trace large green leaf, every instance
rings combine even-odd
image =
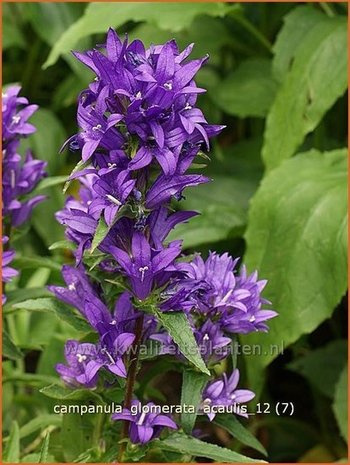
[[[183,375],[181,398],[181,404],[184,405],[193,406],[195,411],[194,413],[187,412],[183,411],[181,415],[181,424],[184,430],[187,434],[191,434],[193,428],[196,420],[197,414],[197,410],[201,401],[202,391],[208,379],[207,375],[191,370],[184,370]]]
[[[245,428],[235,416],[231,414],[223,415],[216,415],[214,423],[220,426],[226,430],[236,439],[246,445],[260,452],[267,457],[267,452],[264,447],[247,428]]]
[[[317,26],[322,21],[329,21],[326,15],[312,5],[304,5],[295,8],[284,17],[284,24],[279,33],[273,47],[274,56],[272,69],[275,78],[281,83],[291,67],[294,59],[295,53],[298,48],[303,41],[305,37],[313,27]]]
[[[347,26],[345,18],[335,17],[320,21],[315,26],[309,30],[296,49],[293,63],[278,92],[267,119],[265,134],[265,141],[262,153],[267,169],[272,169],[276,167],[284,160],[292,156],[301,144],[307,134],[314,130],[326,112],[345,91],[347,87]]]
[[[226,10],[225,5],[218,3],[186,3],[186,14],[184,14],[184,5],[177,3],[160,3],[155,6],[151,3],[137,3],[130,2],[126,3],[90,3],[86,9],[84,15],[70,27],[66,31],[55,44],[44,66],[47,67],[55,63],[60,55],[68,52],[75,47],[79,39],[95,33],[105,33],[111,26],[117,28],[128,21],[132,21],[136,22],[143,21],[154,24],[160,28],[174,32],[188,28],[195,17],[201,14],[205,14],[213,16],[223,16]]]
[[[267,463],[260,460],[255,460],[238,453],[222,447],[216,446],[218,445],[208,443],[192,437],[188,437],[177,433],[160,442],[159,445],[162,449],[181,452],[187,454],[197,457],[204,457],[212,459],[216,462],[237,463]]]
[[[311,351],[305,355],[296,359],[288,365],[288,368],[306,377],[306,379],[326,396],[332,398],[334,397],[335,385],[339,378],[341,372],[347,361],[347,340],[336,340],[331,342],[326,346]]]
[[[272,301],[273,307],[280,315],[269,322],[270,330],[267,334],[255,333],[242,338],[243,343],[257,344],[260,349],[259,354],[249,357],[247,365],[250,380],[254,388],[261,387],[263,368],[278,355],[278,350],[297,340],[301,335],[310,333],[323,321],[330,316],[346,290],[347,282],[346,247],[347,203],[347,153],[345,149],[322,153],[314,150],[287,161],[267,175],[252,201],[246,237],[247,243],[247,251],[245,259],[249,270],[258,269],[260,277],[269,280],[263,296]]]
[[[333,408],[338,424],[341,433],[345,441],[348,441],[348,402],[347,398],[348,386],[348,370],[347,365],[342,372],[336,386],[335,393],[335,397],[334,401]]]
[[[248,116],[265,117],[274,99],[277,88],[277,85],[272,76],[271,69],[271,61],[266,59],[258,58],[252,58],[241,63],[239,67],[222,81],[211,92],[213,101],[222,109],[229,114],[236,115],[243,118]]]
[[[42,298],[38,299],[30,299],[23,302],[18,303],[13,306],[15,308],[33,311],[38,312],[52,312],[58,316],[59,318],[73,326],[76,330],[83,332],[89,332],[91,329],[87,322],[82,318],[71,310],[71,308],[59,301],[53,298]]]
[[[178,346],[182,354],[195,366],[203,373],[210,375],[210,373],[205,364],[200,354],[198,346],[194,337],[193,332],[186,315],[181,312],[163,312],[155,311],[156,316],[164,328],[166,329],[173,340]]]
[[[249,200],[255,189],[256,184],[253,180],[238,179],[233,177],[214,175],[214,181],[210,183],[186,191],[186,199],[182,203],[182,209],[198,211],[200,215],[191,219],[188,223],[178,225],[171,233],[169,237],[170,240],[179,239],[183,240],[184,248],[197,246],[201,244],[214,242],[241,235],[246,223]]]
[[[71,413],[63,416],[63,422],[60,436],[64,452],[64,457],[67,462],[73,462],[77,457],[88,449],[91,448],[94,436],[93,433],[94,428],[93,423],[94,419],[96,422],[96,415],[78,415],[74,413]]]

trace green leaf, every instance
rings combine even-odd
[[[345,18],[335,17],[320,22],[308,32],[297,48],[292,66],[278,92],[267,119],[265,134],[265,141],[262,154],[266,166],[268,170],[275,168],[285,159],[291,157],[302,143],[306,135],[315,129],[328,109],[343,95],[347,87],[347,24]]]
[[[99,395],[91,390],[87,389],[69,389],[62,386],[54,383],[50,385],[42,388],[40,392],[46,396],[54,399],[65,400],[78,400],[95,399],[101,401],[101,399]]]
[[[343,369],[347,361],[347,341],[343,340],[336,340],[323,347],[313,350],[301,357],[288,364],[288,368],[302,375],[316,388],[326,396],[332,398],[334,398],[335,386]]]
[[[75,166],[68,177],[68,179],[64,185],[63,190],[63,194],[65,194],[70,186],[70,185],[73,180],[70,179],[72,175],[73,175],[89,166],[90,165],[90,161],[89,160],[87,161],[80,160]]]
[[[92,254],[99,245],[104,239],[107,235],[110,229],[110,228],[106,223],[103,216],[101,216],[98,223],[93,239],[92,244],[90,250],[90,254]]]
[[[14,343],[11,338],[9,334],[4,330],[3,329],[2,342],[2,346],[3,356],[4,356],[12,360],[17,360],[22,358],[23,356],[22,352],[19,349]]]
[[[18,289],[11,291],[6,292],[7,301],[3,308],[3,314],[11,313],[17,310],[13,308],[14,303],[15,304],[22,301],[35,298],[51,296],[51,294],[46,287],[36,287],[32,288],[28,288]]]
[[[124,216],[130,209],[129,205],[126,204],[121,206],[110,225],[107,225],[105,221],[103,216],[100,217],[95,233],[93,239],[91,247],[89,250],[92,255],[95,250],[102,242],[118,219]]]
[[[181,398],[181,404],[184,405],[193,406],[195,410],[195,413],[188,413],[182,412],[181,417],[181,424],[184,430],[187,434],[191,434],[196,420],[197,414],[197,410],[199,406],[201,399],[202,392],[205,385],[208,380],[208,376],[202,373],[196,372],[192,370],[183,370],[183,376]]]
[[[66,132],[61,122],[53,112],[45,108],[41,108],[31,117],[30,122],[37,128],[36,132],[32,134],[30,138],[24,139],[21,145],[23,149],[31,148],[36,158],[49,162],[47,170],[50,175],[55,175],[63,165],[65,157],[59,154],[60,149],[66,138]]]
[[[91,448],[93,439],[93,422],[96,418],[96,415],[79,415],[72,413],[63,416],[63,422],[60,435],[65,458],[66,462],[72,462],[87,450]],[[85,457],[84,463],[86,461]]]
[[[177,451],[197,457],[204,457],[212,459],[216,462],[233,463],[267,463],[261,460],[255,460],[238,453],[222,447],[220,447],[214,444],[210,444],[195,438],[182,435],[177,433],[168,437],[168,438],[158,443],[161,448],[166,450]]]
[[[61,240],[63,241],[58,241],[52,244],[48,249],[51,250],[62,249],[75,250],[75,246],[71,241],[65,240]]]
[[[214,423],[221,427],[227,431],[236,439],[242,443],[260,452],[267,457],[267,452],[264,447],[247,428],[243,426],[235,416],[231,414],[227,415],[216,415]]]
[[[271,69],[271,61],[266,59],[258,58],[253,58],[242,62],[237,69],[229,75],[210,92],[213,102],[228,114],[235,115],[244,118],[250,116],[261,117],[265,117],[274,99],[277,88],[277,84],[272,76]]]
[[[13,420],[12,424],[8,441],[7,441],[2,458],[5,463],[20,463],[20,447],[19,428],[17,422]]]
[[[79,39],[95,33],[105,33],[111,26],[116,28],[129,21],[137,22],[142,21],[146,21],[157,26],[161,29],[176,32],[189,27],[195,17],[201,14],[221,17],[228,11],[222,3],[186,3],[186,14],[184,15],[183,5],[176,3],[158,3],[156,9],[152,3],[137,4],[139,3],[90,3],[81,18],[66,30],[64,34],[59,38],[52,49],[48,58],[44,65],[45,68],[55,63],[60,55],[70,52],[76,45]]]
[[[45,257],[36,256],[28,257],[22,256],[17,258],[13,261],[13,265],[17,268],[21,269],[21,270],[25,269],[29,269],[46,268],[51,270],[60,271],[63,266],[52,259]]]
[[[189,222],[184,224],[180,224],[170,233],[169,240],[179,239],[183,240],[184,248],[192,247],[200,245],[227,239],[241,235],[246,223],[249,200],[255,189],[256,183],[250,180],[241,180],[233,177],[214,175],[215,182],[200,186],[194,189],[188,189],[186,192],[186,200],[183,201],[182,206],[185,210],[191,210],[198,211],[200,215],[189,220]]]
[[[30,435],[39,430],[41,430],[50,426],[60,426],[62,422],[62,418],[56,414],[42,414],[35,418],[34,418],[20,428],[20,438],[24,438]]]
[[[36,187],[34,192],[36,193],[46,188],[62,184],[66,181],[67,177],[65,176],[50,176],[50,177],[43,179]]]
[[[40,311],[38,312],[47,311],[52,312],[58,316],[59,318],[68,323],[76,329],[81,332],[89,332],[91,329],[87,322],[73,311],[71,308],[59,301],[53,298],[42,298],[40,299],[30,299],[19,303],[14,305],[14,308],[23,309],[33,311]]]
[[[285,162],[269,174],[263,181],[252,201],[246,237],[247,249],[245,260],[249,271],[258,270],[261,277],[269,281],[263,295],[272,302],[273,308],[280,314],[269,322],[270,331],[264,334],[256,333],[244,336],[242,343],[257,344],[260,349],[258,354],[250,356],[246,363],[250,381],[254,390],[258,390],[263,380],[263,370],[278,354],[280,350],[297,340],[303,334],[309,334],[323,321],[330,316],[346,290],[347,284],[346,236],[347,214],[347,150],[339,150],[323,153],[313,150]]]
[[[291,68],[297,49],[303,42],[307,34],[322,21],[329,21],[326,15],[312,5],[303,5],[295,8],[284,17],[284,24],[279,33],[273,47],[274,56],[272,69],[274,77],[281,83]]]
[[[39,463],[46,463],[48,458],[48,453],[50,438],[50,433],[47,433],[42,444],[39,456]]]
[[[203,373],[210,375],[210,373],[205,364],[202,358],[191,327],[185,314],[184,313],[176,312],[163,313],[156,310],[154,311],[158,319],[178,346],[182,354]]]
[[[337,420],[340,431],[345,441],[348,441],[348,402],[347,398],[348,386],[348,370],[347,365],[342,372],[336,386],[335,393],[335,397],[333,407],[334,413]]]
[[[2,33],[2,44],[3,50],[13,47],[18,47],[24,49],[26,48],[26,43],[20,26],[18,23],[16,16],[16,11],[14,11],[12,6],[4,3],[3,7],[2,20],[3,18],[2,25],[3,28]]]

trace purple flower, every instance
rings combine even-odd
[[[180,305],[183,310],[192,314],[205,315],[215,321],[219,329],[232,333],[247,333],[253,331],[264,331],[268,329],[265,321],[274,317],[278,314],[271,310],[264,310],[262,306],[271,304],[260,295],[266,284],[265,280],[258,281],[257,271],[248,277],[244,265],[239,275],[234,274],[238,259],[234,260],[226,253],[221,256],[215,253],[211,253],[205,262],[198,254],[191,263],[183,263],[179,268],[186,276],[172,284],[174,296],[181,291],[183,299]]]
[[[2,252],[2,280],[4,283],[9,282],[16,276],[18,275],[18,271],[8,265],[11,263],[15,256],[15,252],[12,250],[7,250]],[[2,245],[6,244],[9,240],[7,236],[3,236],[2,239]],[[2,298],[3,305],[6,301],[6,297],[3,293]]]
[[[89,212],[94,218],[99,217],[102,211],[107,225],[112,225],[113,221],[121,206],[123,205],[135,186],[136,180],[130,178],[130,173],[127,171],[119,171],[113,168],[108,168],[102,175],[101,173],[93,185],[93,189],[97,196],[93,198],[89,207]]]
[[[131,157],[129,169],[134,171],[147,167],[155,161],[161,166],[164,176],[173,175],[176,171],[182,146],[188,141],[198,147],[203,143],[208,147],[210,137],[220,131],[224,127],[209,125],[201,111],[195,107],[198,94],[206,91],[197,87],[194,81],[195,75],[207,60],[208,56],[198,60],[187,61],[193,45],[180,52],[174,40],[163,45],[153,46],[146,50],[142,42],[137,40],[129,44],[126,39],[123,43],[114,30],[109,29],[105,46],[106,54],[96,50],[91,50],[84,53],[75,53],[76,58],[91,69],[96,75],[96,80],[81,94],[78,111],[78,122],[81,132],[72,138],[82,148],[82,160],[93,158],[101,150],[126,149]],[[137,140],[136,146],[132,140]]]
[[[38,108],[38,105],[28,105],[28,100],[23,97],[17,97],[22,87],[18,86],[10,86],[2,93],[2,135],[4,143],[2,148],[6,149],[11,141],[20,136],[32,134],[36,131],[36,128],[27,121]]]
[[[163,428],[165,427],[173,429],[178,429],[175,423],[169,416],[159,413],[155,413],[155,403],[150,402],[143,406],[139,400],[133,400],[131,409],[124,408],[122,413],[115,413],[111,416],[113,420],[122,420],[130,422],[129,435],[130,439],[133,444],[144,444],[159,436]]]
[[[3,205],[3,216],[8,217],[12,225],[16,227],[22,225],[29,217],[33,208],[46,197],[38,195],[28,199],[21,199],[21,197],[26,196],[35,188],[38,183],[46,174],[45,170],[47,163],[40,160],[34,160],[29,150],[23,162],[17,151],[21,138],[35,132],[35,127],[26,121],[37,109],[38,105],[28,105],[27,98],[17,97],[20,90],[20,86],[10,86],[3,95],[2,108],[2,126],[3,148],[2,170],[3,176],[3,189],[2,193]]]
[[[239,404],[243,404],[253,399],[255,395],[252,391],[243,389],[237,389],[240,375],[238,369],[235,369],[229,378],[224,373],[221,379],[215,380],[209,383],[205,388],[202,395],[202,407],[206,405],[209,409],[214,406],[214,409],[208,412],[207,414],[211,422],[213,420],[216,414],[215,412],[215,407],[220,406],[228,407],[233,405],[237,406],[236,413],[247,418],[247,414],[239,409]]]
[[[168,247],[158,252],[152,252],[150,245],[143,233],[135,231],[132,238],[131,249],[130,254],[119,248],[114,246],[110,246],[110,252],[117,261],[130,281],[132,289],[138,299],[144,300],[150,293],[154,283],[160,274],[164,274],[165,272],[174,270],[173,263],[175,259],[181,252],[180,244],[177,242],[170,243]]]
[[[65,234],[68,239],[78,245],[78,247],[75,253],[77,265],[81,264],[82,257],[85,250],[91,246],[92,239],[97,227],[98,221],[89,212],[89,206],[94,198],[92,186],[94,181],[97,179],[96,175],[91,173],[79,178],[81,185],[79,192],[79,200],[69,196],[66,200],[64,209],[61,210],[56,213],[56,217],[59,222],[66,226]]]
[[[228,355],[228,347],[231,342],[231,338],[225,337],[223,332],[218,325],[210,320],[206,320],[204,324],[200,328],[195,331],[195,337],[200,350],[200,352],[204,360],[209,363],[216,363],[224,358]]]
[[[85,161],[89,159],[97,148],[99,146],[112,150],[114,148],[118,148],[123,144],[124,139],[119,132],[114,129],[114,126],[122,120],[123,116],[118,114],[114,114],[104,117],[107,110],[107,106],[106,102],[109,92],[108,85],[101,90],[94,105],[85,106],[85,103],[87,95],[83,93],[80,98],[78,110],[78,123],[83,131],[79,134],[79,138],[83,141],[82,158]],[[118,141],[117,145],[114,144]]]
[[[102,337],[98,344],[84,343],[80,343],[74,340],[68,340],[65,346],[65,357],[68,365],[57,364],[56,369],[65,383],[71,386],[83,385],[88,388],[96,387],[98,379],[98,373],[101,368],[104,368],[116,375],[125,378],[127,374],[123,359],[123,355],[132,344],[134,340],[135,336],[129,333],[120,333],[114,332],[113,337],[109,333],[108,338]]]

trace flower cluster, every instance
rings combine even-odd
[[[226,254],[220,256],[212,252],[206,262],[198,255],[190,263],[178,260],[181,255],[181,241],[167,241],[168,234],[178,224],[187,221],[198,213],[190,211],[176,211],[176,203],[180,201],[185,188],[209,181],[205,176],[187,173],[195,158],[209,148],[209,139],[221,131],[224,126],[210,125],[196,105],[198,95],[206,91],[196,86],[194,77],[208,57],[198,60],[188,60],[193,45],[180,52],[174,40],[145,49],[141,41],[121,41],[113,29],[109,29],[105,46],[74,55],[95,73],[94,81],[80,94],[77,115],[79,131],[65,143],[74,151],[81,151],[82,161],[69,178],[80,180],[79,198],[69,197],[63,210],[57,213],[57,220],[66,227],[66,237],[75,244],[76,267],[65,266],[62,271],[67,287],[51,286],[51,291],[61,300],[76,307],[97,334],[97,343],[90,343],[71,340],[66,343],[65,352],[67,365],[59,364],[56,369],[66,384],[91,388],[96,386],[105,370],[121,377],[127,377],[132,357],[125,356],[136,344],[152,339],[160,341],[163,353],[169,353],[168,348],[173,342],[170,335],[160,327],[155,316],[144,312],[147,305],[163,312],[182,311],[186,314],[204,359],[209,367],[227,356],[232,334],[267,330],[266,321],[276,313],[262,308],[269,303],[260,296],[266,282],[258,280],[255,272],[248,277],[244,266],[238,274],[235,270],[237,262]],[[126,399],[123,413],[112,418],[130,422],[129,435],[132,442],[142,444],[156,437],[164,426],[176,428],[169,417],[142,414],[138,417],[132,416],[130,407],[139,400]],[[211,381],[204,391],[203,402],[215,405],[249,401],[253,395],[250,391],[236,390],[239,374],[236,369],[229,379]],[[99,239],[97,245],[99,282],[93,284],[84,267],[90,258],[97,235]],[[106,281],[121,285],[122,290],[111,297],[102,284]],[[221,356],[213,355],[213,349],[221,349]],[[113,313],[107,308],[112,299],[114,307]]]
[[[13,227],[19,227],[28,220],[34,207],[39,203],[44,200],[45,196],[39,195],[29,196],[38,183],[46,174],[45,170],[46,162],[34,159],[30,151],[26,153],[24,161],[18,151],[21,139],[35,132],[35,127],[27,121],[37,109],[38,105],[29,105],[26,98],[17,96],[21,90],[19,86],[14,85],[7,88],[2,95],[2,185],[3,218],[5,230],[9,231]],[[14,251],[6,251],[3,255],[3,281],[7,282],[18,273],[7,266],[14,257]],[[2,240],[3,245],[9,241],[6,235]]]

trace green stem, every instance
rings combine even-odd
[[[334,17],[335,15],[335,13],[332,8],[328,3],[324,2],[320,2],[319,4],[328,17]]]
[[[130,354],[129,363],[128,375],[126,385],[126,389],[124,401],[124,408],[130,409],[132,401],[133,393],[136,379],[138,363],[139,359],[140,347],[142,336],[143,323],[144,319],[143,313],[136,321],[135,332],[135,339],[133,345],[133,349]],[[121,436],[121,440],[124,440],[128,438],[129,425],[129,421],[123,421]],[[118,457],[118,463],[122,462],[126,447],[126,442],[122,441],[120,447]]]
[[[238,14],[234,12],[231,14],[231,18],[234,20],[249,32],[254,37],[258,40],[261,44],[265,48],[271,53],[272,53],[272,45],[266,37],[248,20],[241,14]]]

